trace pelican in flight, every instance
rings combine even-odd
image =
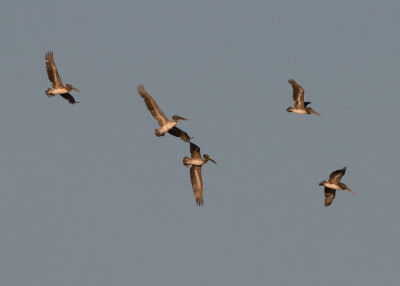
[[[325,197],[325,201],[324,205],[327,206],[331,205],[335,197],[336,190],[346,190],[350,192],[351,194],[355,195],[355,193],[343,183],[339,183],[343,175],[345,175],[346,167],[343,167],[345,168],[339,170],[333,171],[330,175],[329,180],[328,182],[324,181],[323,181],[318,185],[323,186],[324,186]]]
[[[311,108],[306,106],[312,102],[304,102],[304,91],[302,87],[294,80],[289,78],[288,82],[292,85],[293,91],[294,109],[293,107],[289,107],[287,108],[287,112],[293,112],[299,114],[311,114],[313,113],[321,117],[322,117],[320,114]]]
[[[76,102],[75,100],[69,92],[72,90],[74,90],[81,93],[81,91],[70,84],[66,84],[66,86],[64,87],[55,64],[52,51],[48,51],[45,55],[46,64],[46,68],[49,80],[51,81],[53,89],[48,88],[45,92],[48,96],[49,97],[51,97],[57,94],[61,95],[64,98],[69,101],[70,104],[75,104]]]
[[[175,126],[179,120],[188,120],[188,119],[175,115],[172,116],[173,121],[170,121],[159,107],[155,101],[148,93],[142,84],[137,86],[137,90],[143,99],[148,109],[151,113],[153,117],[157,120],[160,127],[160,129],[155,129],[155,136],[164,136],[166,132],[167,132],[174,136],[179,137],[185,142],[190,142],[190,138],[188,134]]]
[[[201,156],[200,149],[196,144],[190,143],[191,158],[185,156],[183,159],[183,164],[187,167],[191,166],[190,170],[190,174],[191,182],[193,190],[197,205],[200,206],[204,204],[203,197],[203,185],[201,171],[202,165],[204,165],[207,161],[211,161],[215,164],[217,164],[209,155],[205,154],[203,155],[204,159]]]

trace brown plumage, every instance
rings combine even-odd
[[[335,184],[339,186],[341,178],[345,175],[346,171],[347,168],[345,166],[344,168],[337,170],[334,171],[330,174],[329,179],[329,183]]]
[[[201,206],[204,202],[203,197],[203,186],[201,170],[202,166],[197,166],[193,165],[190,169],[190,175],[192,187],[197,205]]]
[[[69,93],[63,93],[65,94],[60,94],[60,96],[61,96],[65,99],[71,104],[79,103],[80,102],[76,102],[73,96]]]
[[[315,114],[321,117],[323,117],[321,115],[310,107],[306,106],[312,102],[304,102],[304,89],[294,80],[289,78],[288,82],[292,85],[293,93],[294,108],[292,107],[288,107],[287,110],[288,112],[292,112],[300,114]]]
[[[327,206],[331,205],[334,199],[336,194],[336,190],[346,190],[350,192],[350,193],[354,195],[355,193],[343,183],[340,182],[341,178],[345,175],[346,171],[346,167],[343,168],[338,170],[333,171],[330,175],[328,182],[324,181],[323,181],[318,185],[323,186],[324,186],[325,200],[324,205]]]
[[[205,154],[203,155],[204,159],[201,156],[200,149],[195,143],[190,143],[190,148],[191,158],[185,156],[183,159],[183,164],[187,167],[191,165],[190,171],[190,175],[192,187],[196,201],[196,204],[200,206],[204,204],[203,197],[203,186],[201,170],[202,166],[208,161],[212,161],[215,164],[217,164],[209,155]]]
[[[184,131],[175,126],[172,129],[168,130],[168,133],[176,137],[180,138],[185,142],[190,142],[190,138],[191,139],[188,134]]]
[[[289,79],[288,82],[292,85],[293,93],[293,99],[295,108],[305,109],[304,96],[304,89],[293,79]]]
[[[49,51],[45,53],[46,67],[47,74],[49,79],[52,84],[53,89],[48,88],[45,92],[48,96],[49,97],[51,97],[57,94],[61,95],[64,98],[71,104],[75,104],[76,102],[73,96],[69,93],[72,89],[76,91],[81,92],[80,90],[74,87],[70,84],[66,84],[66,86],[64,86],[59,75],[57,68],[54,61],[53,52]]]
[[[151,97],[142,84],[137,86],[137,90],[141,97],[143,98],[147,108],[155,119],[156,119],[161,129],[155,129],[155,136],[164,136],[166,132],[167,132],[176,137],[181,138],[185,142],[190,142],[190,138],[188,134],[184,131],[180,129],[175,126],[179,120],[188,120],[188,119],[175,115],[172,116],[173,122],[168,119],[152,97]]]
[[[54,60],[53,53],[52,51],[48,51],[45,55],[46,65],[46,69],[48,76],[48,77],[51,82],[54,89],[60,88],[64,87],[60,77],[56,66]]]
[[[325,196],[325,200],[324,205],[327,206],[331,205],[335,197],[336,191],[336,190],[329,188],[325,187],[324,190]]]

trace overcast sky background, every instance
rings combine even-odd
[[[1,50],[0,139],[0,284],[9,286],[204,285],[397,285],[400,265],[399,152],[400,61],[399,57],[400,1],[219,1],[215,0],[129,1],[3,1],[0,13]],[[176,114],[190,119],[177,125],[190,134],[203,153],[209,154],[220,164],[203,166],[204,207],[196,207],[187,168],[182,165],[182,158],[189,155],[189,145],[172,136],[156,137],[153,130],[158,126],[135,89],[141,82],[168,116]],[[63,82],[74,84],[83,94],[72,93],[80,103],[73,106],[59,96],[48,99],[44,92],[51,85],[46,75],[44,53],[52,49]],[[320,181],[328,179],[330,172],[345,166],[348,172],[342,179],[357,195],[338,191],[330,208],[323,207],[324,196]],[[293,77],[305,90],[305,98],[323,117],[298,115],[285,112],[293,104],[291,87],[287,81]]]

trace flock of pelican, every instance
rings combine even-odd
[[[168,119],[152,97],[151,97],[142,84],[137,87],[138,92],[143,99],[147,108],[158,123],[160,128],[155,130],[155,135],[159,137],[168,133],[190,144],[190,148],[191,158],[185,156],[183,159],[183,165],[187,167],[191,166],[190,171],[190,176],[192,187],[197,205],[200,206],[204,204],[203,195],[203,184],[201,170],[202,166],[209,161],[217,165],[217,162],[205,153],[202,158],[199,147],[195,144],[191,142],[191,138],[187,133],[176,126],[179,120],[183,120],[187,121],[189,119],[176,115],[172,115],[172,121]],[[63,85],[54,61],[53,52],[48,50],[45,55],[47,75],[52,85],[53,89],[48,88],[45,92],[48,97],[54,97],[57,93],[71,104],[78,103],[70,93],[73,89],[81,94],[81,91],[70,84]],[[323,180],[319,185],[324,187],[325,199],[324,206],[330,206],[335,198],[336,190],[346,190],[355,195],[353,191],[340,181],[346,171],[346,166],[342,169],[333,171],[330,175],[328,182]],[[293,95],[294,107],[288,107],[286,112],[292,112],[298,114],[315,114],[321,118],[321,115],[310,107],[306,106],[312,102],[304,102],[304,89],[292,78],[287,81],[291,84],[293,91]]]

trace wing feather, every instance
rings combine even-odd
[[[190,138],[188,134],[184,131],[175,126],[167,132],[174,136],[181,138],[184,142],[190,142]]]
[[[197,205],[201,206],[204,202],[203,199],[203,185],[201,173],[201,166],[195,166],[191,165],[193,166],[190,169],[190,174],[191,182],[193,190]]]
[[[294,80],[293,79],[289,79],[288,81],[292,86],[293,92],[293,96],[294,104],[295,108],[300,109],[305,109],[304,100],[304,91],[302,87]]]
[[[46,64],[46,68],[49,80],[52,82],[52,85],[54,89],[61,88],[63,88],[63,84],[60,77],[56,66],[54,60],[52,51],[48,51],[45,55]]]
[[[148,109],[152,115],[158,122],[159,126],[161,127],[169,122],[168,118],[167,118],[163,112],[159,107],[155,101],[148,93],[142,84],[138,85],[137,90],[143,99]]]
[[[339,170],[333,171],[330,175],[329,179],[329,183],[337,184],[337,185],[339,184],[342,177],[345,173],[346,171],[346,167],[343,167],[345,168]]]
[[[65,94],[60,94],[60,96],[61,96],[65,99],[69,101],[70,104],[73,104],[77,103],[74,98],[70,93],[63,93]]]
[[[202,159],[201,156],[200,149],[196,144],[192,143],[190,143],[190,147],[191,157],[194,158],[198,158]]]
[[[335,195],[336,191],[333,189],[325,187],[324,189],[325,195],[325,200],[324,205],[327,206],[331,205],[335,197]]]

